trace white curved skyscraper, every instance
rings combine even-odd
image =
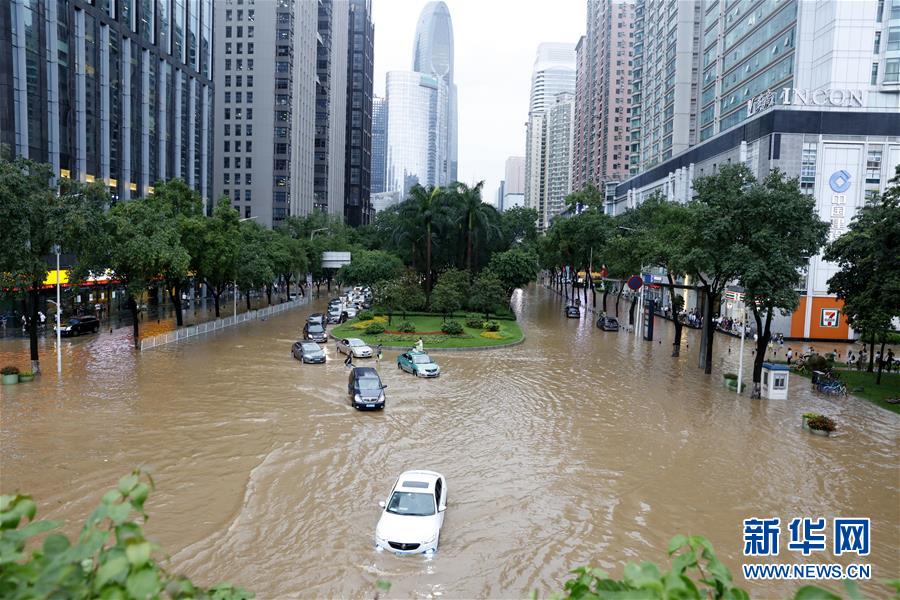
[[[445,121],[440,127],[447,131],[446,151],[443,157],[447,164],[443,170],[447,172],[448,182],[457,180],[457,93],[454,81],[454,42],[452,22],[447,5],[442,1],[431,1],[424,7],[419,19],[414,40],[413,55],[413,71],[434,76],[447,87],[448,94],[442,111]]]

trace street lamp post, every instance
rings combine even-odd
[[[237,301],[238,289],[237,284],[235,279],[233,283],[234,288],[233,293],[233,321],[236,321],[236,305]],[[256,216],[252,216],[250,217],[242,218],[237,221],[242,222],[255,219],[258,217]]]
[[[742,376],[743,364],[744,346],[746,327],[746,306],[742,306],[741,328],[741,332],[739,356],[739,362],[737,382],[737,393],[741,395]]]
[[[61,352],[61,309],[60,270],[60,249],[59,245],[55,245],[53,249],[56,255],[56,338],[57,368],[58,375],[62,373]]]

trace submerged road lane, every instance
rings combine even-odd
[[[679,531],[708,536],[740,585],[759,597],[783,596],[798,585],[784,582],[749,583],[741,579],[742,519],[750,517],[872,517],[872,551],[869,559],[875,580],[896,577],[900,542],[900,468],[897,457],[900,418],[862,400],[825,397],[812,392],[806,379],[793,379],[789,401],[751,401],[721,387],[721,372],[736,368],[738,340],[717,337],[715,373],[707,378],[696,366],[696,332],[686,330],[687,348],[679,359],[670,358],[671,325],[657,325],[663,343],[636,342],[629,333],[601,333],[588,318],[565,320],[560,297],[534,285],[512,299],[528,337],[523,345],[500,351],[436,354],[444,374],[437,380],[418,380],[396,369],[396,352],[388,352],[379,370],[388,386],[386,411],[366,414],[350,409],[346,395],[347,371],[329,343],[327,365],[300,365],[288,352],[310,310],[303,308],[259,322],[137,355],[131,349],[127,331],[73,339],[66,346],[63,383],[50,371],[33,383],[3,387],[0,403],[0,486],[5,494],[18,489],[34,494],[42,517],[66,519],[68,532],[75,532],[106,489],[136,465],[151,469],[158,487],[148,502],[148,530],[171,555],[171,566],[205,583],[227,580],[256,591],[259,597],[362,596],[380,577],[394,583],[389,596],[522,597],[536,587],[542,595],[560,589],[569,569],[587,562],[619,574],[625,560],[664,562],[667,541]],[[449,506],[439,552],[430,560],[374,552],[373,537],[381,501],[401,470],[425,467],[445,473],[449,488]],[[821,439],[799,428],[802,412],[820,411],[837,419],[839,435]],[[0,345],[0,363],[26,364],[27,352],[21,340]],[[778,562],[802,562],[800,553],[783,552]],[[871,584],[862,588],[878,597],[884,590]],[[52,343],[43,356],[52,370]],[[813,562],[834,562],[829,551]]]

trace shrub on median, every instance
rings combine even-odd
[[[456,321],[448,321],[443,324],[441,328],[442,332],[451,335],[461,335],[464,331],[462,325]]]

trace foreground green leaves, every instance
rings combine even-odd
[[[142,508],[154,484],[149,475],[136,471],[119,479],[117,488],[104,493],[100,504],[88,518],[77,539],[73,542],[59,532],[48,535],[41,545],[28,554],[25,549],[29,540],[58,527],[58,522],[45,520],[35,521],[36,505],[29,495],[0,495],[0,597],[5,599],[60,598],[146,599],[151,598],[237,600],[252,598],[252,594],[227,583],[207,589],[196,586],[186,578],[172,575],[159,566],[153,556],[159,547],[146,538],[139,524],[132,520],[136,513],[146,521],[147,515]]]

